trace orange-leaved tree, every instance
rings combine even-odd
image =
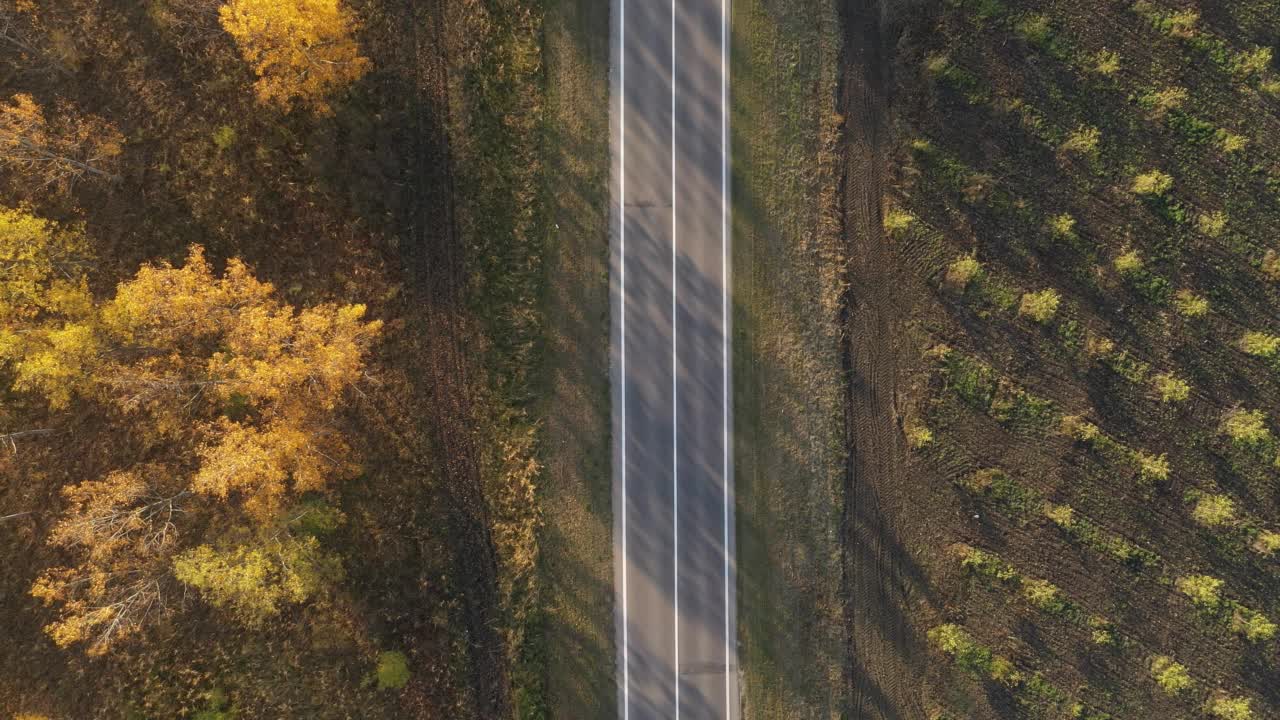
[[[78,179],[90,175],[109,180],[119,179],[113,168],[123,149],[123,138],[113,125],[96,116],[82,115],[66,104],[59,105],[54,113],[46,113],[29,94],[16,94],[6,103],[0,103],[0,160],[26,179],[29,187],[65,189]]]
[[[361,54],[354,36],[356,22],[352,13],[337,0],[231,0],[220,9],[220,23],[235,40],[245,61],[249,63],[258,78],[254,88],[260,102],[287,110],[296,103],[308,106],[322,115],[331,112],[327,99],[333,93],[360,78],[368,71],[371,62]]]
[[[44,628],[59,647],[85,642],[91,654],[100,654],[115,641],[137,633],[151,619],[164,613],[173,582],[169,568],[179,537],[177,519],[188,492],[164,466],[142,465],[110,474],[102,481],[88,481],[63,489],[70,506],[52,530],[48,542],[78,553],[79,563],[45,570],[31,589],[34,597],[59,606],[59,618]]]

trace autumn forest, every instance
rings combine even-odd
[[[545,711],[536,486],[546,455],[539,450],[546,288],[558,281],[543,268],[552,201],[543,193],[544,163],[562,141],[544,131],[543,12],[564,13],[517,2],[393,2],[387,0],[2,0],[0,10],[0,563],[0,718],[308,718],[541,716]]]

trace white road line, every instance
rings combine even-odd
[[[724,564],[724,631],[725,653],[724,657],[726,720],[732,720],[733,708],[731,701],[730,657],[729,556],[729,376],[729,329],[728,306],[729,281],[728,268],[728,215],[727,176],[728,151],[727,120],[727,32],[729,0],[722,0],[721,39],[722,48],[721,57],[722,66],[721,89],[721,134],[722,148],[721,176],[722,206],[721,210],[722,238],[722,409],[723,428],[722,489],[723,494],[722,549]]]
[[[625,30],[626,0],[620,0],[621,7],[619,31],[620,60],[619,103],[620,126],[619,133],[619,211],[621,320],[621,358],[620,365],[621,399],[621,472],[622,496],[622,552],[623,558],[622,579],[623,648],[624,697],[623,718],[629,720],[629,633],[627,581],[628,571],[627,536],[627,461],[626,456],[627,438],[626,425],[627,419],[626,400],[627,396],[626,355],[626,299],[625,166],[625,61],[626,35]]]
[[[676,170],[677,147],[676,142],[676,93],[677,77],[676,54],[676,0],[671,0],[671,145],[672,280],[672,412],[673,424],[672,428],[673,548],[673,596],[674,656],[673,669],[675,685],[675,720],[680,720],[680,682],[679,661],[680,655],[679,574],[678,436],[678,329],[677,306],[678,270],[677,257]]]

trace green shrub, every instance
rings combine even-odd
[[[1206,712],[1211,716],[1220,720],[1254,720],[1255,715],[1252,710],[1250,700],[1246,698],[1230,697],[1219,697],[1210,700],[1206,706]]]
[[[1125,276],[1133,276],[1139,273],[1143,270],[1144,264],[1138,251],[1133,249],[1129,249],[1115,258],[1113,264],[1117,272]]]
[[[1096,645],[1112,647],[1117,645],[1119,640],[1114,627],[1109,621],[1102,617],[1098,616],[1091,616],[1088,620],[1088,624],[1091,631],[1091,642]]]
[[[403,688],[408,682],[410,678],[410,672],[406,655],[398,651],[387,651],[379,655],[375,672],[376,683],[380,690],[397,690]]]
[[[1171,111],[1182,107],[1189,95],[1183,87],[1171,86],[1160,90],[1149,91],[1138,98],[1139,106],[1151,113],[1154,118],[1158,119],[1162,118]]]
[[[1047,503],[1044,508],[1044,513],[1046,517],[1055,524],[1064,529],[1070,529],[1074,524],[1075,519],[1074,514],[1074,509],[1068,505],[1059,505],[1051,503]]]
[[[1053,36],[1049,18],[1043,14],[1030,14],[1022,17],[1015,23],[1014,28],[1016,34],[1032,46],[1043,48],[1048,46]]]
[[[1195,684],[1186,667],[1167,656],[1157,656],[1152,659],[1150,668],[1152,677],[1163,691],[1170,695],[1177,695],[1192,688]]]
[[[1232,59],[1230,65],[1233,72],[1238,76],[1245,79],[1250,79],[1263,75],[1269,68],[1274,54],[1270,47],[1255,47],[1254,49],[1238,52]]]
[[[1209,528],[1215,528],[1234,524],[1237,520],[1236,505],[1230,497],[1224,495],[1208,494],[1203,494],[1198,499],[1192,513],[1192,518],[1197,524]]]
[[[1057,291],[1051,288],[1035,292],[1031,292],[1023,294],[1019,309],[1019,314],[1042,324],[1046,323],[1053,318],[1057,311],[1061,301],[1061,297]]]
[[[1162,402],[1169,403],[1183,402],[1188,399],[1190,391],[1190,385],[1184,380],[1170,373],[1162,373],[1156,375],[1152,378],[1154,387]]]
[[[1153,170],[1149,172],[1137,175],[1134,179],[1131,188],[1135,194],[1145,197],[1163,197],[1172,188],[1173,180],[1171,176],[1158,170]]]
[[[1260,269],[1267,278],[1272,281],[1280,281],[1280,254],[1273,249],[1267,249],[1260,262]]]
[[[1177,312],[1185,317],[1192,318],[1201,317],[1207,314],[1209,307],[1209,303],[1207,299],[1194,293],[1189,290],[1184,289],[1176,292],[1174,296],[1174,305]]]
[[[1141,451],[1134,451],[1133,456],[1138,468],[1140,479],[1146,482],[1163,482],[1167,480],[1171,470],[1167,455],[1163,454],[1157,456]]]
[[[205,707],[194,713],[191,720],[235,720],[237,713],[236,709],[230,705],[230,701],[226,693],[218,687],[205,694]]]
[[[977,643],[965,629],[956,624],[944,624],[929,630],[927,634],[930,640],[944,653],[952,657],[957,666],[970,673],[981,676],[989,676],[994,665],[991,651]]]
[[[1197,226],[1201,233],[1214,238],[1220,237],[1226,228],[1227,220],[1227,216],[1222,211],[1214,211],[1214,212],[1199,215],[1197,219]]]
[[[1023,681],[1024,677],[1016,668],[1014,664],[1006,658],[995,654],[992,658],[989,674],[991,678],[997,682],[1007,687],[1016,687]]]
[[[966,288],[974,279],[978,278],[982,271],[982,265],[973,254],[967,254],[956,259],[947,268],[944,281],[947,286],[962,290]]]
[[[237,137],[236,129],[228,125],[223,125],[216,128],[211,135],[212,141],[219,151],[225,151],[231,148],[235,144]]]
[[[1179,578],[1175,584],[1177,590],[1187,596],[1196,607],[1208,611],[1216,610],[1222,605],[1222,599],[1220,593],[1223,581],[1214,577],[1205,575],[1192,575]]]
[[[1075,130],[1068,134],[1059,147],[1062,152],[1080,155],[1092,156],[1096,153],[1101,134],[1098,128],[1086,125],[1081,125]]]
[[[960,557],[960,565],[966,570],[980,576],[1006,583],[1020,580],[1020,575],[1014,568],[1003,561],[999,556],[968,545],[960,545],[955,549]]]
[[[1247,146],[1249,142],[1248,138],[1242,135],[1236,134],[1223,129],[1218,129],[1215,134],[1215,140],[1222,152],[1230,154],[1242,151]]]
[[[1240,349],[1247,354],[1253,356],[1270,358],[1280,352],[1280,337],[1263,332],[1250,331],[1243,334],[1239,343]]]
[[[1022,588],[1024,597],[1035,607],[1044,612],[1055,615],[1060,615],[1068,611],[1070,605],[1062,596],[1060,589],[1049,581],[1041,579],[1028,579],[1023,582]]]
[[[1266,423],[1266,415],[1260,410],[1246,410],[1238,408],[1228,412],[1224,417],[1222,424],[1222,432],[1237,444],[1247,446],[1256,446],[1266,443],[1272,438]]]
[[[1199,14],[1196,10],[1190,9],[1172,12],[1155,9],[1151,4],[1140,0],[1134,7],[1140,13],[1152,21],[1157,30],[1172,37],[1188,39],[1194,36],[1199,19]],[[1149,9],[1144,10],[1139,8],[1144,6]]]
[[[883,222],[883,226],[886,232],[893,236],[897,236],[909,228],[916,221],[916,217],[907,211],[895,207],[887,210],[884,215]]]
[[[1261,613],[1238,605],[1234,610],[1231,621],[1232,630],[1241,635],[1251,642],[1261,642],[1270,640],[1276,636],[1277,626]]]
[[[908,443],[911,448],[915,450],[919,450],[927,446],[933,442],[934,438],[934,434],[927,426],[916,424],[912,424],[907,427],[905,432]]]
[[[1280,532],[1265,530],[1258,533],[1251,547],[1254,551],[1266,557],[1271,557],[1280,551]]]
[[[1111,76],[1119,70],[1121,59],[1119,53],[1104,49],[1097,52],[1093,57],[1093,71],[1104,76]]]
[[[1064,434],[1079,442],[1092,444],[1101,437],[1101,431],[1097,426],[1078,415],[1067,415],[1062,417],[1060,424],[1060,431]]]
[[[1075,225],[1076,227],[1076,220],[1068,212],[1053,216],[1047,221],[1047,227],[1050,235],[1056,239],[1063,240],[1071,240],[1076,238]]]

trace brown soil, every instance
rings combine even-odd
[[[843,218],[848,261],[843,323],[846,333],[844,362],[848,385],[846,409],[847,458],[845,526],[845,616],[850,658],[848,670],[852,718],[923,718],[919,700],[913,693],[924,673],[925,650],[921,635],[908,624],[908,596],[920,578],[899,534],[898,516],[910,491],[897,404],[899,372],[896,347],[900,319],[896,311],[894,256],[882,230],[882,205],[889,87],[884,47],[883,6],[879,0],[847,0],[840,5],[844,34],[843,80],[838,104],[844,119]]]

